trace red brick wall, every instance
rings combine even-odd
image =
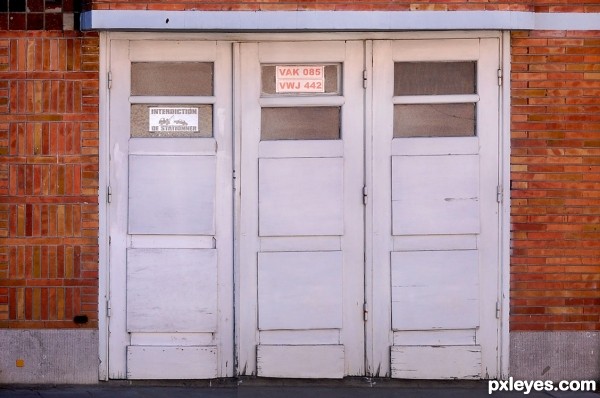
[[[57,32],[14,32],[0,31],[0,240],[0,328],[75,327],[74,315],[87,315],[90,320],[84,327],[97,327],[98,273],[98,60],[98,35]]]
[[[600,31],[587,32],[567,31],[536,31],[532,32],[513,32],[512,37],[512,135],[511,185],[512,207],[511,314],[511,330],[600,330]]]
[[[112,9],[147,10],[249,10],[260,11],[280,10],[372,10],[419,11],[496,10],[510,11],[565,12],[600,12],[600,5],[597,0],[453,0],[394,0],[373,0],[355,1],[333,0],[216,0],[209,1],[195,0],[177,0],[167,1],[145,0],[84,0],[85,9],[105,10]]]

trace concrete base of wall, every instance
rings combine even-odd
[[[510,332],[510,369],[509,374],[516,379],[525,380],[600,380],[600,332],[557,332]]]
[[[0,333],[0,384],[7,383],[14,384],[18,383],[31,384],[89,384],[98,382],[98,350],[98,330],[40,330],[2,329]]]

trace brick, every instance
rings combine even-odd
[[[97,247],[97,221],[89,221],[90,231],[95,231],[96,237],[82,237],[83,218],[88,216],[81,209],[82,203],[96,203],[98,198],[82,196],[82,164],[98,163],[97,157],[81,156],[82,142],[90,138],[81,134],[81,120],[86,121],[86,130],[97,140],[91,144],[97,146],[98,112],[83,115],[82,81],[88,82],[85,94],[89,103],[97,103],[98,91],[98,43],[96,34],[86,34],[76,38],[72,33],[53,32],[21,33],[9,32],[0,35],[0,155],[2,159],[0,170],[0,190],[2,183],[2,167],[6,164],[6,195],[2,196],[4,205],[0,205],[0,235],[2,230],[2,214],[6,214],[6,234],[2,246],[7,248],[6,277],[0,278],[0,327],[50,328],[73,327],[72,315],[82,308],[84,297],[79,292],[82,286],[93,286],[97,293],[97,255],[89,259],[86,251],[86,272],[82,272],[82,244]],[[85,296],[90,310],[97,311],[97,305]],[[83,62],[92,73],[80,73]],[[92,180],[98,173],[87,176],[88,183],[97,186]],[[97,322],[91,322],[84,327],[97,327]],[[7,66],[2,69],[3,55]],[[7,99],[3,108],[2,95]],[[3,269],[0,256],[0,276]],[[98,319],[94,313],[90,319]],[[65,272],[70,279],[64,279]]]

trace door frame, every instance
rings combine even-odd
[[[108,380],[108,338],[109,256],[108,232],[110,227],[108,214],[107,191],[109,179],[109,141],[110,99],[108,87],[111,62],[110,45],[112,40],[212,40],[233,42],[233,86],[240,83],[239,57],[236,48],[243,42],[270,41],[377,40],[468,38],[500,38],[500,60],[504,78],[500,90],[498,151],[499,155],[499,180],[501,184],[499,221],[500,229],[498,268],[500,314],[498,338],[499,379],[508,378],[509,358],[509,331],[510,223],[510,78],[510,32],[506,31],[369,32],[291,33],[219,33],[207,32],[185,33],[135,32],[103,32],[99,33],[100,50],[99,75],[99,184],[98,194],[99,230],[99,275],[98,302],[99,380]],[[239,106],[240,97],[233,94],[233,143],[234,169],[238,174],[241,166],[240,151],[241,136]],[[234,194],[234,303],[239,300],[239,244],[238,240],[240,204]],[[370,111],[365,114],[366,136],[371,137]],[[367,264],[371,262],[372,247],[367,238],[365,247]],[[368,287],[372,283],[371,276],[366,271],[365,276],[366,295],[373,293]],[[371,183],[370,165],[366,162],[365,167],[367,185]],[[372,82],[372,64],[366,63],[367,79]],[[234,191],[239,192],[239,180],[234,173]],[[367,93],[365,100],[365,109],[372,105],[372,100]],[[365,237],[370,233],[367,214]],[[370,144],[367,139],[364,150],[370,150]],[[239,324],[236,320],[235,331],[237,336]],[[370,338],[367,330],[365,338]],[[364,48],[369,51],[368,43]]]

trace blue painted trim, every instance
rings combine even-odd
[[[506,30],[600,30],[600,13],[542,13],[507,11],[158,11],[136,10],[95,10],[81,13],[81,30],[197,31],[257,32],[274,31],[288,32],[309,31],[320,31],[325,32],[342,31],[459,30],[479,30],[483,29]]]

